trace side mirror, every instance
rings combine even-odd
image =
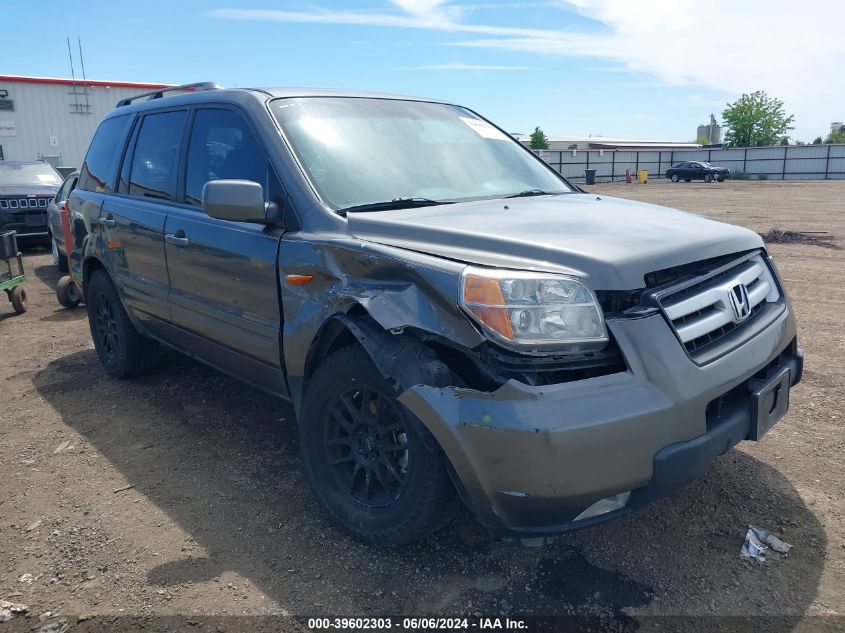
[[[266,209],[263,190],[260,184],[246,180],[214,180],[206,183],[203,188],[202,195],[202,207],[206,214],[217,219],[246,222],[266,223]]]

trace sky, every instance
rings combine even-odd
[[[71,3],[54,0],[3,0],[4,31],[0,74],[70,77],[66,36],[70,34],[78,73],[77,37],[81,38],[87,78],[170,83],[215,81],[225,86],[301,86],[363,89],[430,96],[455,102],[474,109],[511,132],[527,133],[539,126],[549,135],[599,135],[658,140],[695,141],[696,128],[744,93],[762,89],[781,100],[796,119],[792,139],[808,142],[829,132],[830,121],[845,121],[845,3],[841,0],[806,0],[800,3],[777,0],[523,0],[146,0],[136,2],[93,0]]]

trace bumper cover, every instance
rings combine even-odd
[[[705,472],[714,458],[748,437],[751,426],[750,394],[744,391],[753,378],[776,367],[789,366],[793,385],[801,379],[802,355],[795,344],[795,322],[789,305],[777,320],[738,349],[704,366],[693,364],[660,315],[607,321],[624,354],[630,371],[545,387],[532,387],[511,380],[493,393],[418,385],[405,391],[399,399],[424,422],[446,452],[463,498],[484,526],[498,537],[541,536],[586,526],[624,514],[676,489]],[[574,520],[597,501],[630,491],[631,495],[624,508],[581,520]],[[714,405],[729,393],[734,396],[714,415]]]

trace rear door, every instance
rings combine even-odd
[[[169,282],[164,252],[164,230],[167,213],[175,198],[181,152],[188,111],[183,109],[147,113],[136,122],[120,173],[117,195],[108,196],[103,204],[100,215],[106,263],[128,310],[145,326],[158,334],[166,335],[166,322],[170,320],[168,301]]]
[[[703,179],[705,171],[703,167],[700,163],[694,162],[690,162],[689,165],[690,168],[688,172],[689,175],[686,177],[693,179]]]
[[[188,142],[182,204],[170,211],[165,224],[165,247],[170,283],[170,303],[173,321],[182,331],[180,344],[208,362],[270,391],[284,393],[280,344],[281,317],[278,294],[276,265],[281,229],[258,224],[225,221],[209,217],[201,208],[202,189],[207,181],[221,178],[250,180],[262,184],[267,202],[274,199],[283,204],[281,187],[261,145],[246,118],[238,110],[215,106],[196,108]]]

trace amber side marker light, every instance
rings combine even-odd
[[[505,338],[513,341],[513,334],[507,310],[504,308],[505,302],[498,280],[470,275],[465,276],[463,292],[464,305],[474,313],[479,320]]]
[[[313,279],[313,275],[298,275],[292,274],[286,276],[286,282],[288,285],[299,286],[304,285],[308,283]]]

